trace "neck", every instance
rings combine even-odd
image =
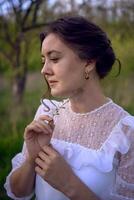
[[[105,95],[104,95],[100,86],[100,83],[95,81],[95,84],[92,80],[90,84],[87,84],[88,86],[84,88],[85,89],[78,92],[78,93],[69,98],[70,102],[71,108],[74,112],[80,113],[84,113],[89,112],[101,106],[107,102],[108,101]]]

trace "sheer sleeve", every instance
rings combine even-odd
[[[7,192],[7,195],[11,198],[15,200],[28,200],[32,198],[34,192],[33,192],[28,196],[21,198],[16,197],[13,193],[11,189],[10,182],[10,177],[14,171],[18,168],[22,166],[22,165],[25,161],[27,152],[25,142],[23,146],[22,152],[17,154],[12,160],[12,169],[8,176],[7,175],[6,181],[4,185],[5,188]]]
[[[34,192],[34,190],[32,194],[26,197],[22,198],[18,198],[12,193],[10,183],[10,178],[12,174],[17,168],[21,167],[24,162],[25,162],[27,154],[27,150],[25,142],[24,142],[22,150],[23,151],[19,153],[12,159],[11,163],[12,161],[12,168],[9,174],[6,179],[6,181],[4,185],[5,188],[7,192],[7,195],[11,198],[15,200],[28,200],[32,198]],[[49,112],[45,112],[44,108],[45,107],[41,104],[37,110],[35,115],[34,120],[36,120],[40,117],[39,116],[44,114],[52,116],[51,115],[52,109],[54,109],[54,107],[50,102],[50,101],[46,99],[44,100],[46,104],[50,107],[50,111]],[[56,104],[58,104],[58,102],[56,101],[53,102]]]
[[[28,200],[32,198],[34,192],[30,195],[26,197],[20,198],[16,197],[13,193],[11,189],[10,182],[10,178],[13,172],[18,168],[22,166],[22,165],[25,161],[27,154],[27,150],[25,142],[24,142],[22,150],[22,152],[21,152],[16,155],[15,156],[12,160],[11,162],[12,164],[12,168],[10,172],[6,178],[6,181],[4,185],[5,188],[8,196],[13,199],[16,200]],[[34,119],[36,119],[41,115],[43,111],[42,112],[42,107],[40,104],[39,108],[38,108],[36,113]]]
[[[18,168],[22,166],[22,165],[25,161],[27,154],[27,150],[25,142],[24,142],[22,150],[23,151],[15,155],[13,159],[11,160],[12,168],[10,172],[6,178],[6,183],[5,181],[4,188],[6,189],[7,195],[11,198],[15,200],[28,200],[32,198],[34,192],[30,195],[26,197],[20,198],[16,197],[13,193],[11,189],[10,182],[10,178],[13,172]],[[36,113],[34,119],[36,119],[41,115],[43,111],[42,109],[42,105],[40,105],[39,108],[38,108]]]
[[[125,154],[120,154],[119,159],[119,164],[117,170],[116,176],[116,180],[114,188],[114,192],[115,198],[123,200],[134,200],[134,129],[131,129],[131,132],[129,127],[125,126],[124,129],[124,131],[127,137],[130,142],[130,147],[127,153]],[[134,121],[132,122],[134,123]],[[134,124],[132,125],[134,126]]]

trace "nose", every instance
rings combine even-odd
[[[45,72],[45,64],[44,64],[41,70],[41,74],[44,74]]]
[[[41,70],[41,74],[46,75],[51,75],[52,74],[52,70],[50,65],[49,64],[45,62],[45,64],[44,64],[42,69]]]

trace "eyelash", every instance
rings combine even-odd
[[[45,63],[45,61],[41,61],[41,64],[44,65]]]
[[[60,58],[52,58],[49,60],[55,63],[57,63],[59,59]],[[43,66],[45,64],[45,60],[44,60],[41,62]]]
[[[54,62],[55,63],[57,63],[59,59],[60,58],[51,58],[50,60]]]

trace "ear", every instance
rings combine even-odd
[[[89,60],[91,61],[87,61],[85,65],[85,71],[86,73],[90,73],[90,71],[91,71],[95,68],[96,62],[93,60]]]

